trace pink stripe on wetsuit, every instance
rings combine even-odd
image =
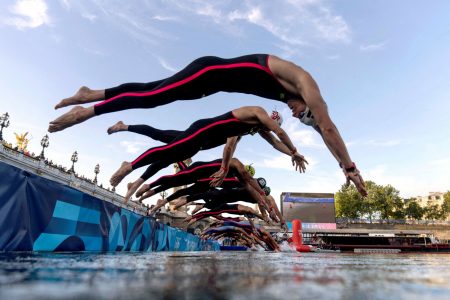
[[[213,118],[199,120],[195,122],[185,131],[169,144],[162,146],[152,148],[146,151],[131,163],[133,170],[149,164],[149,166],[141,178],[146,180],[152,176],[161,169],[175,162],[184,160],[193,156],[201,150],[208,149],[225,144],[228,137],[238,136],[248,134],[255,126],[243,122],[234,117],[233,112],[229,112]]]
[[[192,62],[185,68],[172,76],[162,80],[146,83],[128,83],[105,90],[105,100],[95,105],[94,109],[96,115],[134,108],[151,108],[163,105],[179,100],[188,100],[199,99],[218,92],[233,92],[251,94],[270,99],[286,102],[289,94],[273,75],[268,66],[268,54],[253,54],[244,56],[227,59],[211,56],[202,57]]]

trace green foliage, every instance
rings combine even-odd
[[[416,199],[411,199],[405,202],[399,195],[399,191],[390,185],[382,186],[370,181],[366,181],[366,188],[369,195],[364,198],[357,192],[356,188],[352,185],[348,187],[342,186],[335,196],[336,212],[336,216],[342,218],[350,218],[354,219],[361,218],[366,218],[371,221],[375,216],[383,220],[395,219],[398,220],[408,218],[415,220],[419,220],[423,218],[431,220],[442,220],[446,219],[450,212],[450,191],[444,194],[444,202],[442,206],[434,205],[424,208],[420,207]]]
[[[441,207],[441,211],[442,219],[446,219],[447,217],[450,213],[450,191],[447,191],[444,195],[444,201]]]
[[[410,199],[407,203],[405,207],[405,216],[411,219],[416,220],[420,220],[424,216],[425,210],[420,206],[416,200],[417,199]]]
[[[356,219],[360,217],[361,206],[362,202],[362,198],[355,187],[351,185],[346,188],[344,184],[339,191],[335,194],[336,213],[337,217],[352,218]]]
[[[431,205],[425,208],[425,218],[429,220],[437,220],[441,219],[441,213],[440,206],[437,204],[433,204],[435,205]]]
[[[337,217],[358,218],[368,217],[371,221],[375,215],[379,215],[382,219],[397,218],[404,219],[403,201],[399,195],[399,191],[390,185],[386,186],[377,185],[377,184],[371,181],[366,181],[366,188],[368,192],[368,196],[364,198],[359,194],[353,185],[349,187],[342,186],[341,188],[336,194],[335,200]]]

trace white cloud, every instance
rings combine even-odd
[[[89,20],[89,21],[93,22],[98,18],[97,15],[96,15],[89,13],[86,12],[82,14],[82,17]]]
[[[292,167],[290,159],[285,155],[279,155],[273,157],[269,159],[264,159],[263,158],[262,163],[257,162],[255,165],[257,167],[263,167],[277,169],[292,170]]]
[[[142,152],[146,148],[143,146],[147,146],[148,148],[148,143],[143,142],[129,141],[122,141],[121,140],[120,145],[125,148],[127,153],[134,154],[138,154]]]
[[[289,109],[283,107],[281,113],[285,121],[282,126],[291,139],[294,144],[301,148],[306,147],[325,149],[326,147],[321,139],[320,135],[314,130],[301,124],[298,119],[287,117],[291,114]]]
[[[59,1],[64,8],[68,10],[69,10],[71,6],[70,4],[70,0],[59,0]]]
[[[264,2],[252,0],[247,0],[244,7],[239,8],[232,11],[228,14],[228,20],[232,22],[241,20],[248,22],[263,28],[270,33],[284,42],[291,45],[308,45],[319,40],[330,42],[349,42],[351,39],[351,32],[349,26],[342,16],[334,14],[331,9],[320,1],[289,1],[281,3],[279,2]]]
[[[296,169],[292,165],[291,159],[286,155],[282,154],[280,154],[280,155],[262,159],[262,162],[257,162],[256,161],[255,166],[276,169],[280,169],[287,170],[291,171]],[[305,157],[305,159],[309,162],[306,166],[308,172],[314,169],[314,166],[318,163],[314,158],[310,157]]]
[[[152,17],[152,19],[160,21],[176,21],[179,19],[176,17],[172,16],[156,15]]]
[[[447,158],[437,159],[430,162],[430,165],[442,167],[447,167],[450,173],[450,158],[445,157]]]
[[[222,17],[221,15],[221,11],[215,7],[215,5],[211,3],[202,3],[202,5],[196,8],[196,12],[197,14],[207,16],[212,18],[216,20],[218,20]]]
[[[334,42],[338,41],[343,42],[350,42],[350,29],[348,25],[345,21],[342,16],[333,15],[329,8],[325,7],[320,7],[319,11],[323,12],[313,19],[313,22],[316,27],[322,38],[330,42]]]
[[[17,16],[11,18],[7,18],[4,22],[8,25],[10,25],[22,30],[22,29],[35,28],[50,23],[50,18],[47,13],[48,8],[46,2],[43,0],[18,0],[10,9],[11,12]]]
[[[251,39],[256,28],[259,35],[263,32],[274,40],[273,44],[286,52],[288,57],[299,54],[299,48],[294,46],[316,46],[325,43],[346,43],[351,41],[351,29],[343,17],[335,12],[328,4],[321,0],[285,1],[260,1],[254,0],[232,1],[167,0],[161,1],[144,1],[138,9],[131,3],[125,4],[121,1],[110,1],[92,0],[91,4],[95,5],[98,10],[86,15],[85,9],[76,2],[69,2],[69,0],[60,0],[60,3],[68,9],[78,9],[84,16],[93,21],[95,16],[100,17],[124,30],[132,37],[152,47],[160,45],[162,40],[175,40],[179,38],[160,26],[163,21],[176,21],[186,26],[193,24],[203,24],[213,30],[219,30],[238,39]]]
[[[161,66],[165,69],[169,71],[174,73],[178,71],[179,69],[176,68],[168,64],[166,60],[161,57],[156,57]]]
[[[375,166],[371,169],[364,170],[363,178],[366,180],[371,180],[378,184],[386,185],[390,184],[399,191],[402,197],[408,197],[420,195],[426,195],[431,191],[446,191],[450,189],[450,184],[448,180],[450,177],[450,172],[449,170],[450,162],[444,160],[449,165],[441,164],[437,166],[434,164],[436,161],[431,162],[431,164],[435,166],[434,168],[426,167],[428,165],[430,167],[430,162],[422,164],[417,164],[414,169],[419,170],[416,172],[412,172],[409,170],[405,170],[399,169],[394,166],[383,165],[385,164]]]
[[[328,55],[326,58],[330,60],[338,60],[340,57],[340,55],[336,54],[334,55]]]
[[[99,50],[92,49],[81,46],[80,47],[81,49],[87,53],[92,54],[98,56],[105,56],[105,53]]]
[[[111,2],[105,3],[101,1],[94,1],[101,13],[95,15],[103,17],[105,22],[109,22],[112,26],[116,26],[135,39],[145,44],[153,46],[160,44],[162,40],[173,40],[176,38],[170,33],[162,30],[158,28],[159,24],[151,22],[152,19],[148,17],[148,14],[160,11],[156,4],[148,3],[143,4],[139,9],[131,5],[125,7],[122,2]],[[81,14],[85,13],[84,8],[81,8]]]
[[[365,51],[373,51],[380,50],[384,49],[387,43],[387,41],[384,41],[380,43],[370,44],[364,44],[360,46],[360,50]]]
[[[398,139],[396,140],[390,140],[382,141],[370,140],[365,143],[367,145],[381,147],[391,147],[401,145],[403,141]]]

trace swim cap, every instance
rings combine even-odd
[[[266,185],[266,180],[263,178],[261,177],[256,179],[259,185],[263,190]]]
[[[309,126],[315,126],[317,125],[313,115],[312,114],[312,113],[308,107],[306,107],[305,111],[301,112],[299,118],[302,123]]]
[[[266,186],[265,186],[263,190],[264,190],[266,196],[269,196],[271,192],[271,191],[270,187]]]
[[[271,119],[275,120],[279,126],[281,126],[283,122],[283,118],[282,118],[281,114],[280,114],[275,110],[273,110],[271,115]]]
[[[245,168],[247,172],[249,172],[252,177],[255,175],[255,170],[253,166],[251,165],[245,165]]]

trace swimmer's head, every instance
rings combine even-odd
[[[261,189],[264,189],[266,186],[266,180],[264,178],[260,177],[256,179],[257,182]]]
[[[253,177],[255,175],[255,171],[254,167],[250,164],[251,165],[245,165],[245,168],[248,173]]]
[[[298,115],[300,116],[298,117],[301,122],[306,125],[315,127],[317,124],[315,119],[312,113],[308,107],[306,107],[306,109]]]
[[[270,187],[266,186],[263,188],[263,189],[265,193],[266,196],[269,196],[271,192],[271,191]]]
[[[297,99],[291,99],[287,101],[288,108],[289,107],[292,112],[292,116],[299,119],[303,124],[310,126],[316,127],[317,125],[316,121],[312,113],[309,108],[303,100]]]
[[[271,115],[271,119],[275,120],[279,126],[281,126],[283,122],[283,119],[281,115],[278,111],[274,110]]]

